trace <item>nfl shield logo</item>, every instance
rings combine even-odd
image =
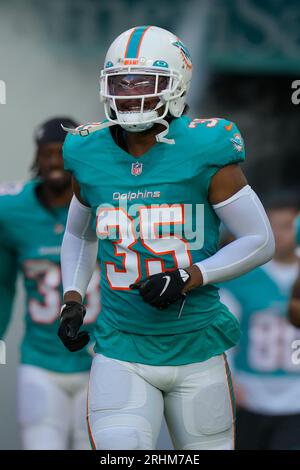
[[[141,174],[142,173],[142,169],[143,165],[142,163],[136,162],[137,163],[132,163],[131,172],[132,175],[137,176]]]

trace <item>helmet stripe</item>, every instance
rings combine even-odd
[[[150,27],[151,29],[151,26],[147,26],[149,27],[146,27],[142,33],[142,34],[139,41],[138,49],[137,53],[137,57],[139,57],[140,49],[142,42],[143,39],[145,34]]]
[[[132,37],[135,32],[136,28],[134,28],[131,33],[127,42],[125,53],[125,58],[129,57],[128,56],[128,51],[129,47]]]
[[[128,58],[138,58],[142,41],[144,36],[146,32],[151,26],[141,26],[143,27],[138,27],[133,30],[128,40],[125,53],[125,59]]]

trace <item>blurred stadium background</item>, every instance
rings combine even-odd
[[[193,117],[223,116],[236,122],[246,141],[247,159],[244,169],[250,183],[262,197],[266,191],[283,187],[299,190],[300,165],[298,136],[300,127],[300,105],[292,104],[292,82],[300,78],[300,2],[296,0],[176,0],[84,0],[54,0],[46,2],[41,0],[0,0],[0,79],[6,83],[6,104],[0,104],[0,134],[1,182],[28,179],[30,165],[33,158],[33,131],[37,124],[55,115],[71,115],[80,122],[97,121],[104,117],[98,98],[98,78],[107,47],[118,34],[134,25],[152,24],[166,28],[178,34],[190,49],[194,64],[193,84],[188,101]],[[7,366],[0,365],[0,449],[19,449],[20,443],[15,414],[15,386],[18,345],[22,332],[22,291],[19,295],[15,305],[14,319],[7,337]],[[168,438],[164,432],[160,441],[160,448],[171,448]]]

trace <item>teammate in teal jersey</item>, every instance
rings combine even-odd
[[[224,290],[220,298],[239,319],[242,332],[240,342],[232,356],[233,373],[238,410],[237,415],[237,449],[253,450],[300,449],[300,438],[298,430],[300,425],[300,374],[299,347],[300,332],[289,323],[287,316],[288,304],[292,286],[299,272],[299,265],[295,254],[294,223],[296,212],[295,201],[278,194],[276,200],[270,201],[268,213],[275,236],[276,248],[274,259],[268,263],[238,278],[222,284]]]
[[[239,324],[224,305],[220,303],[215,282],[237,276],[269,260],[274,250],[273,234],[261,203],[248,185],[238,163],[244,161],[244,146],[239,132],[234,124],[224,119],[191,119],[183,115],[192,67],[190,55],[183,43],[170,32],[153,26],[134,28],[120,35],[109,48],[102,73],[100,94],[107,117],[107,122],[78,127],[67,136],[63,149],[65,168],[73,173],[75,194],[71,202],[61,255],[65,305],[62,310],[59,336],[67,346],[66,334],[72,328],[75,335],[85,312],[81,304],[95,261],[97,242],[100,237],[102,308],[95,331],[96,345],[90,380],[88,407],[88,417],[92,443],[96,449],[154,449],[164,412],[175,449],[233,449],[233,411],[229,371],[224,352],[239,340]],[[230,227],[237,239],[233,244],[218,252],[219,224],[220,219]]]
[[[21,362],[18,375],[18,416],[24,449],[67,449],[71,440],[74,448],[87,448],[89,443],[85,420],[85,405],[88,377],[92,356],[86,348],[74,354],[66,350],[56,336],[59,324],[58,311],[62,295],[60,267],[59,263],[60,249],[72,191],[70,175],[63,171],[62,144],[66,134],[59,124],[74,125],[74,121],[66,118],[56,118],[40,126],[36,134],[37,151],[33,169],[35,178],[24,184],[5,184],[0,187],[0,291],[1,300],[0,337],[3,338],[10,318],[15,291],[15,281],[18,273],[22,273],[26,294],[25,332],[21,348]],[[90,307],[85,321],[91,326],[99,311],[99,277],[95,274],[92,278],[87,297],[87,302]]]
[[[300,273],[293,287],[292,293],[289,305],[289,319],[293,325],[299,328],[300,326]],[[297,244],[296,251],[297,257],[300,258],[300,216],[299,213],[295,221],[295,230],[296,246]]]

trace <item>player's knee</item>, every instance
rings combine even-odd
[[[215,434],[207,435],[203,435],[205,434],[200,435],[196,438],[191,438],[187,443],[180,448],[183,450],[234,450],[233,430],[231,425],[230,428],[223,432]]]
[[[95,439],[97,450],[103,450],[107,449],[112,450],[135,450],[140,449],[140,442],[138,433],[136,429],[128,427],[112,427],[114,428],[104,429],[96,434]]]
[[[95,421],[92,416],[91,432],[92,436],[91,436],[97,450],[130,450],[153,449],[153,437],[150,424],[143,416],[120,415],[116,416],[103,418]]]

